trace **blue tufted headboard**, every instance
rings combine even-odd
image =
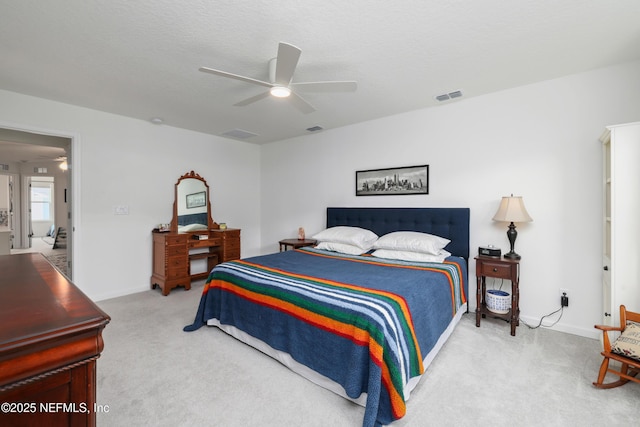
[[[328,207],[327,212],[327,227],[340,226],[355,226],[371,230],[379,236],[395,231],[418,231],[436,235],[452,240],[445,249],[453,254],[466,259],[468,265],[469,251],[469,230],[470,208],[348,208]]]
[[[192,224],[202,224],[206,226],[208,223],[207,212],[200,213],[184,215],[178,215],[177,220],[178,226],[184,226]]]

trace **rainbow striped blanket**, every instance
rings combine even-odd
[[[406,411],[404,389],[410,379],[423,373],[422,361],[466,300],[463,281],[466,276],[466,266],[463,259],[452,257],[443,263],[415,263],[382,260],[369,256],[347,256],[310,248],[302,249],[219,264],[210,272],[193,325],[185,326],[185,332],[197,329],[211,319],[218,319],[221,324],[230,324],[278,350],[287,352],[297,361],[341,385],[349,397],[357,398],[363,393],[367,393],[363,427],[387,424],[404,416]]]

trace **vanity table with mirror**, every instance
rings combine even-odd
[[[160,229],[153,230],[153,270],[150,282],[152,290],[158,285],[165,296],[175,287],[181,286],[189,291],[192,281],[206,279],[212,268],[219,263],[240,258],[240,230],[230,228],[220,229],[219,225],[212,219],[209,187],[205,179],[192,171],[180,177],[175,185],[173,211],[173,217],[167,232]],[[206,264],[205,270],[198,272],[192,271],[192,265],[201,260]]]

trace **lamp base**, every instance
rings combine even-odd
[[[504,257],[504,258],[516,260],[520,260],[521,258],[522,257],[518,254],[512,251],[509,252],[503,255]]]

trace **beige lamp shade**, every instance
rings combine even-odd
[[[494,216],[492,220],[506,222],[529,222],[533,221],[526,210],[521,196],[513,196],[503,197],[497,212]]]

